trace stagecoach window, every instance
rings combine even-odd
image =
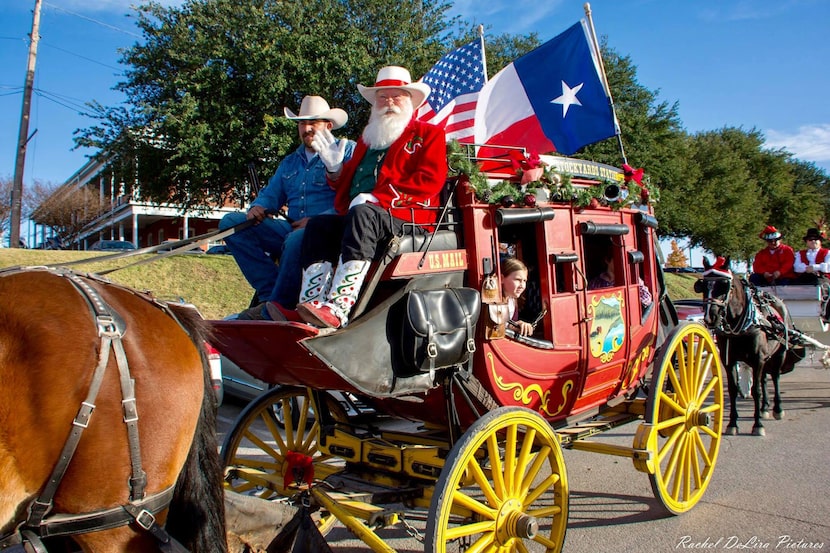
[[[620,270],[613,269],[613,275],[609,275],[609,261],[616,267],[620,265],[620,260],[616,259],[617,255],[615,246],[610,236],[586,234],[583,238],[584,262],[588,288],[592,289],[606,286],[618,286],[620,279]],[[605,284],[602,277],[605,273],[608,276],[613,276],[613,283]]]
[[[543,289],[539,260],[541,255],[538,246],[537,234],[542,227],[534,223],[510,225],[499,228],[499,239],[498,246],[500,258],[515,257],[524,262],[528,269],[526,289],[519,302],[519,319],[530,322],[534,321],[543,309],[543,299],[549,292]],[[542,320],[537,325],[533,336],[540,337],[545,336],[544,321]],[[547,266],[546,256],[541,256],[544,261],[543,267]]]

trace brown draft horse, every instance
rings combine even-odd
[[[0,548],[9,547],[9,551],[79,551],[90,553],[152,552],[226,552],[221,463],[218,458],[215,431],[216,403],[211,391],[204,350],[204,331],[195,310],[157,302],[147,295],[100,279],[62,269],[28,268],[0,271]],[[77,436],[76,447],[68,446]]]

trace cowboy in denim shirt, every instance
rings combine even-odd
[[[302,271],[299,261],[304,226],[310,217],[333,211],[335,193],[326,180],[325,166],[310,145],[314,134],[324,129],[332,130],[342,127],[348,119],[346,112],[337,108],[331,109],[323,97],[305,96],[298,115],[285,108],[285,117],[298,122],[298,131],[302,144],[282,161],[268,184],[253,202],[247,213],[230,213],[224,216],[219,225],[219,229],[227,229],[248,219],[255,219],[258,223],[228,237],[226,241],[242,273],[254,289],[260,302],[276,301],[283,305],[293,306],[297,301]],[[240,314],[240,318],[251,319],[269,318],[263,304]],[[288,205],[288,220],[269,216]],[[354,148],[354,142],[345,141],[345,154],[349,159]],[[275,264],[272,256],[279,258],[279,267]]]

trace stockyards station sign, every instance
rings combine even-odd
[[[599,180],[624,181],[624,175],[621,169],[616,167],[600,163],[589,161],[546,155],[541,155],[540,158],[543,162],[554,168],[560,173],[569,174],[573,176]]]

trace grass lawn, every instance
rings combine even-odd
[[[196,305],[206,319],[219,319],[248,307],[253,292],[239,270],[231,255],[178,255],[161,257],[156,254],[147,254],[111,261],[95,261],[95,257],[106,257],[110,252],[66,251],[51,251],[1,248],[0,253],[0,268],[16,266],[51,265],[78,260],[92,260],[92,262],[70,266],[78,272],[100,272],[119,267],[125,267],[105,275],[107,279],[136,289],[149,291],[158,299],[189,302]],[[700,296],[693,291],[694,281],[698,278],[696,274],[677,273],[664,275],[671,299],[696,298]],[[151,260],[142,264],[127,267],[131,262]]]

